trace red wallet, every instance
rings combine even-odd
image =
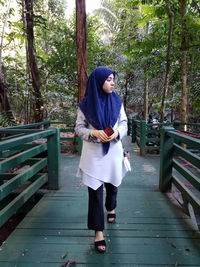
[[[112,135],[114,132],[113,128],[110,126],[108,127],[103,131],[107,134],[108,137]]]

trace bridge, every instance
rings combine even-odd
[[[14,142],[22,145],[19,140],[26,138],[28,152],[31,157],[30,150],[45,151],[44,144],[30,147],[29,141],[38,138],[50,136],[51,140],[47,140],[49,150],[48,159],[53,167],[48,166],[50,179],[48,183],[50,187],[40,200],[17,226],[14,230],[0,247],[0,266],[7,267],[36,267],[53,267],[70,266],[74,264],[78,266],[133,266],[137,267],[158,266],[188,266],[195,267],[200,266],[200,236],[197,222],[195,218],[195,212],[191,212],[188,204],[188,212],[182,208],[186,202],[198,209],[199,200],[196,194],[192,199],[192,194],[188,189],[185,182],[180,189],[178,178],[170,174],[169,164],[173,158],[169,154],[173,145],[170,138],[171,132],[163,138],[165,142],[165,149],[160,154],[148,154],[142,156],[136,143],[131,143],[131,136],[126,137],[123,141],[125,149],[130,151],[132,171],[128,173],[119,189],[117,213],[117,219],[115,224],[106,224],[105,235],[108,247],[105,254],[99,254],[93,249],[94,233],[87,229],[87,189],[76,176],[80,154],[61,154],[61,162],[57,166],[58,150],[55,145],[56,131],[49,128],[42,131],[23,129],[23,136],[21,130],[11,130],[20,136],[2,141],[2,153],[8,153],[8,145],[14,147]],[[1,199],[5,200],[2,194],[8,193],[8,177],[12,183],[13,174],[1,175]],[[0,219],[5,220],[7,212],[12,210],[10,203],[14,202],[14,206],[19,202],[15,199],[5,205],[1,204]],[[6,164],[5,157],[0,161],[3,173],[10,165],[16,154],[13,154]],[[40,174],[32,182],[39,181],[38,187],[47,182],[45,174]],[[184,200],[182,206],[173,196],[179,194],[178,189],[183,192]],[[22,203],[27,195],[26,189],[16,196]],[[199,166],[199,159],[190,155],[193,164]],[[193,182],[191,176],[188,184],[193,188],[193,184],[199,184],[198,178]],[[39,158],[32,161],[32,169],[36,168],[34,164],[45,160]],[[200,142],[190,137],[183,137],[191,139],[187,142],[197,142],[197,148]],[[41,165],[37,172],[46,166],[48,162]],[[18,163],[23,160],[20,151]],[[54,178],[59,174],[59,182]],[[177,185],[174,189],[171,182]],[[162,173],[168,174],[165,178]],[[169,174],[173,177],[169,180]],[[180,164],[185,172],[184,166]],[[7,181],[3,183],[2,178]],[[55,168],[59,168],[57,173]],[[38,190],[34,185],[35,190]]]

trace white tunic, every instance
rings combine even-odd
[[[82,111],[78,108],[77,118],[76,122],[75,133],[83,139],[83,144],[79,166],[77,176],[82,178],[83,184],[90,187],[95,190],[100,187],[104,183],[110,183],[117,187],[121,184],[122,179],[126,172],[123,163],[123,149],[122,145],[121,140],[127,133],[127,118],[122,104],[119,117],[116,123],[113,128],[119,132],[119,138],[111,141],[108,153],[105,155],[103,155],[103,149],[102,144],[100,140],[90,135],[91,132],[94,128],[87,121]]]

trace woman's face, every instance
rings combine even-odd
[[[112,74],[110,74],[104,83],[102,88],[105,93],[109,94],[113,92],[115,83],[114,80],[114,75]]]

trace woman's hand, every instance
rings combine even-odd
[[[116,130],[114,130],[114,133],[112,135],[108,137],[108,141],[110,141],[117,138],[119,136],[119,132]]]
[[[103,142],[108,142],[109,140],[109,138],[103,130],[93,130],[91,133],[92,136],[96,137],[96,138],[101,140]]]
[[[116,130],[114,130],[114,133],[110,136],[108,137],[106,133],[102,130],[93,130],[91,134],[92,136],[96,137],[96,138],[101,140],[103,142],[108,142],[112,140],[117,138],[119,136],[119,132]]]

